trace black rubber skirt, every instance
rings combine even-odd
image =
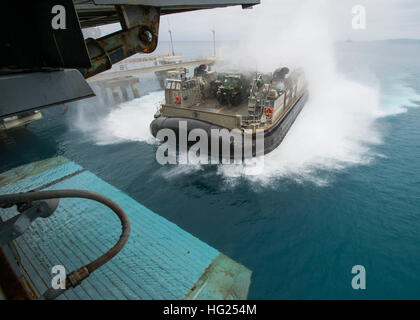
[[[308,94],[306,91],[301,97],[277,123],[277,124],[269,129],[264,131],[264,148],[256,148],[256,136],[254,133],[251,139],[247,140],[243,137],[243,141],[251,141],[252,145],[252,156],[251,153],[242,151],[242,158],[246,158],[258,156],[270,153],[280,145],[306,103],[308,98]],[[194,129],[203,129],[207,134],[208,140],[208,148],[209,156],[211,153],[211,135],[212,129],[216,129],[221,130],[225,128],[218,126],[199,120],[187,118],[177,118],[157,117],[150,125],[150,129],[153,136],[156,137],[158,132],[163,129],[170,129],[175,133],[177,142],[179,145],[179,131],[181,121],[187,123],[187,135]],[[222,158],[223,143],[229,143],[231,152],[230,153],[230,158],[234,159],[234,143],[231,141],[223,141],[220,138],[218,150],[219,157]],[[188,142],[186,146],[191,146],[197,142]],[[244,147],[245,143],[241,145]]]

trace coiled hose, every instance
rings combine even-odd
[[[122,233],[116,244],[104,254],[88,264],[75,271],[70,273],[66,278],[66,289],[56,289],[50,288],[38,299],[55,299],[70,287],[74,287],[80,284],[82,280],[86,278],[91,273],[112,259],[123,248],[127,241],[131,230],[130,223],[127,215],[121,207],[112,200],[100,194],[94,192],[82,190],[51,190],[47,191],[40,191],[14,194],[0,195],[0,207],[13,206],[11,205],[22,203],[29,203],[33,201],[62,198],[81,198],[93,200],[101,203],[108,207],[115,212],[121,221],[122,229]]]

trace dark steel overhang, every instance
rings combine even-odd
[[[185,1],[169,0],[92,0],[88,1],[84,0],[74,0],[74,2],[80,22],[82,28],[98,26],[113,23],[117,23],[120,21],[115,5],[137,5],[159,7],[161,15],[165,15],[170,14],[190,11],[233,6],[242,6],[242,8],[249,8],[260,3],[260,0],[187,0]]]

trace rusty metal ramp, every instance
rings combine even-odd
[[[169,221],[149,210],[124,193],[68,159],[61,157],[57,157],[21,166],[0,175],[0,194],[23,192],[32,190],[77,189],[89,190],[105,195],[119,204],[126,212],[131,222],[132,230],[129,240],[121,252],[109,262],[94,272],[76,288],[67,290],[59,299],[247,299],[251,276],[251,271],[227,257]],[[35,298],[43,294],[51,285],[53,265],[63,265],[68,273],[73,271],[104,253],[114,244],[120,235],[121,228],[119,220],[112,214],[111,210],[93,201],[81,199],[61,199],[59,206],[53,215],[44,219],[37,219],[26,233],[8,246],[19,277]],[[0,209],[0,216],[3,221],[17,214],[15,207],[6,209]]]

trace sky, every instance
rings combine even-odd
[[[211,29],[215,29],[218,40],[240,40],[246,38],[248,33],[253,31],[254,25],[268,19],[276,22],[276,28],[286,29],[293,19],[298,17],[308,2],[319,4],[325,12],[323,18],[328,20],[328,24],[335,40],[345,40],[364,41],[403,38],[408,39],[420,39],[420,1],[416,0],[261,0],[261,4],[249,9],[243,9],[239,6],[167,15],[161,17],[160,26],[160,41],[169,41],[168,28],[169,24],[175,41],[212,41]],[[354,16],[351,8],[359,4],[366,8],[366,29],[353,30],[352,23]],[[103,32],[108,33],[120,28],[118,24],[102,27]]]

